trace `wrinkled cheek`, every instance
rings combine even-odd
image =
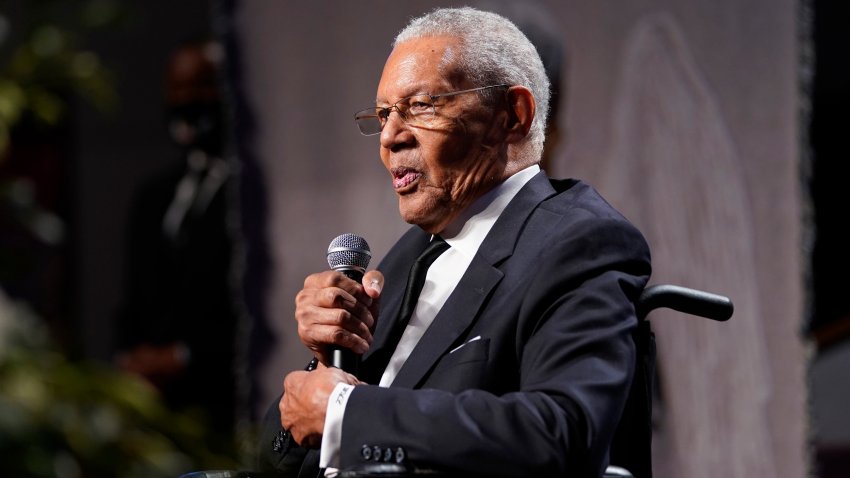
[[[481,188],[481,186],[490,182],[489,178],[493,176],[492,169],[493,169],[486,158],[476,158],[476,160],[471,162],[464,171],[460,172],[452,187],[451,201],[455,203],[466,203],[471,197],[476,195]]]

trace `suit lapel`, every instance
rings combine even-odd
[[[413,388],[417,386],[426,374],[475,320],[487,298],[504,276],[497,266],[512,254],[519,235],[527,219],[541,202],[555,193],[545,174],[541,173],[534,177],[522,188],[508,205],[484,240],[461,280],[400,370],[392,385]],[[397,314],[399,304],[395,304],[393,311]]]

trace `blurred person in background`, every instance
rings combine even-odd
[[[236,315],[230,281],[232,239],[227,223],[226,183],[231,174],[223,157],[223,121],[220,76],[223,51],[217,43],[205,41],[182,45],[170,57],[167,68],[165,97],[168,114],[168,132],[181,151],[173,164],[143,183],[135,194],[128,219],[125,272],[125,296],[117,318],[119,352],[115,360],[121,368],[144,377],[160,390],[166,403],[174,410],[202,412],[214,431],[225,437],[233,436],[235,411],[234,348]]]

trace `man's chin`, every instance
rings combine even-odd
[[[400,207],[399,210],[401,218],[407,223],[413,225],[417,225],[421,226],[423,219],[421,216],[407,212],[403,207]]]
[[[450,220],[453,212],[446,208],[444,204],[439,201],[421,194],[410,194],[412,195],[399,196],[399,210],[401,218],[407,223],[418,226],[428,232],[436,234],[441,231]]]
[[[433,225],[433,218],[427,215],[423,215],[421,211],[413,211],[405,209],[401,204],[399,209],[402,220],[409,224],[418,226],[423,229],[430,232],[429,230]]]

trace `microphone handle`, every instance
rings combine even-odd
[[[348,349],[337,346],[331,346],[331,360],[332,366],[349,373],[355,374],[357,368],[358,356]],[[363,274],[360,270],[349,269],[347,270],[340,270],[343,274],[359,283],[362,282]]]

